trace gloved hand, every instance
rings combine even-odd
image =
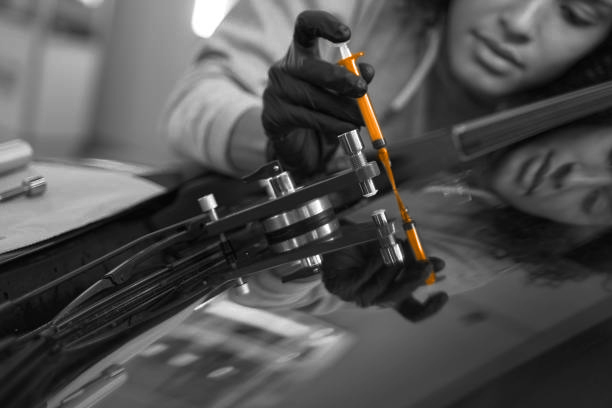
[[[284,168],[297,175],[304,176],[323,171],[326,163],[334,153],[338,145],[337,135],[364,126],[363,119],[354,98],[362,96],[366,93],[368,84],[374,76],[374,68],[368,64],[359,64],[361,76],[356,76],[340,65],[321,59],[318,46],[318,38],[324,38],[337,44],[349,40],[351,34],[349,28],[328,12],[313,10],[300,13],[295,21],[293,41],[284,57],[270,68],[268,74],[269,80],[263,95],[262,124],[269,139],[268,146],[268,159],[278,159]]]
[[[348,302],[353,302],[361,307],[378,306],[395,308],[406,320],[416,322],[422,320],[434,314],[441,309],[448,299],[448,294],[441,292],[432,294],[422,303],[413,297],[413,292],[420,286],[425,285],[425,281],[432,271],[439,272],[444,268],[444,261],[438,258],[432,257],[427,262],[410,259],[412,252],[407,242],[401,240],[406,256],[405,266],[390,267],[384,266],[377,242],[353,247],[325,255],[322,267],[322,280],[327,290]]]

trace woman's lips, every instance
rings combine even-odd
[[[503,42],[497,40],[475,29],[472,33],[480,45],[485,48],[476,51],[478,59],[488,68],[494,71],[502,71],[509,67],[523,69],[525,66],[513,47]]]

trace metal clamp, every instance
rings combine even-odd
[[[385,209],[380,209],[373,211],[372,218],[377,228],[377,234],[380,247],[380,252],[382,256],[384,264],[388,266],[398,265],[404,263],[404,253],[400,244],[396,241],[395,234],[396,230],[393,222],[387,220]]]

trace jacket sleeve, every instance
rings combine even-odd
[[[229,162],[228,153],[231,148],[231,136],[233,128],[242,115],[254,108],[262,109],[261,96],[266,85],[268,68],[285,54],[292,40],[294,21],[300,12],[307,9],[323,9],[336,15],[351,27],[367,16],[366,7],[379,2],[372,0],[335,0],[331,2],[323,0],[240,0],[227,16],[212,37],[206,40],[196,59],[176,86],[168,101],[162,122],[163,131],[170,142],[179,152],[213,170],[234,176],[236,171]],[[249,306],[269,308],[294,308],[318,314],[330,312],[345,304],[340,299],[327,292],[318,276],[286,283],[281,282],[282,271],[265,271],[249,278],[250,294],[242,295],[230,290],[230,295],[236,302]],[[265,138],[262,128],[258,133],[262,139],[252,140],[254,148],[250,152],[260,154],[262,163],[265,159]]]
[[[268,68],[284,55],[292,40],[294,20],[300,12],[307,9],[325,9],[344,19],[349,25],[362,7],[362,1],[340,0],[329,2],[322,0],[242,0],[237,3],[211,37],[205,41],[200,53],[176,86],[167,103],[161,124],[163,132],[173,147],[180,153],[212,169],[233,176],[235,172],[228,160],[228,152],[231,147],[231,134],[236,123],[244,113],[253,108],[261,109],[261,96],[266,85]],[[262,130],[253,133],[259,137],[252,141],[253,145],[250,151],[264,162],[266,141]]]

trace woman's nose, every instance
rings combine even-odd
[[[583,187],[594,186],[592,187],[601,186],[612,186],[612,171],[608,168],[591,168],[576,166],[562,179],[558,185],[558,187]]]
[[[500,21],[509,39],[521,43],[527,42],[531,40],[536,29],[542,18],[542,13],[551,6],[550,0],[513,0],[500,15]]]

